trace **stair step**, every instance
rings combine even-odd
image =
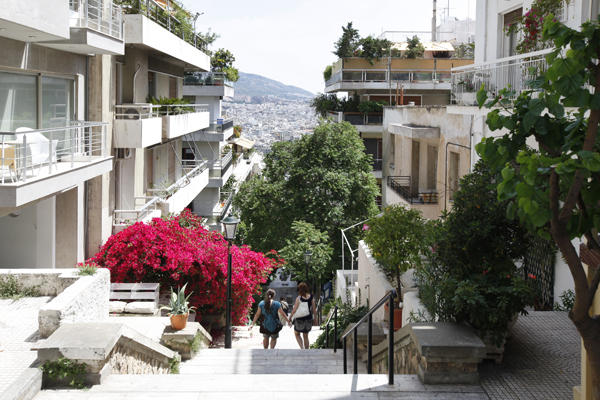
[[[302,399],[307,400],[347,399],[383,399],[400,398],[422,400],[429,399],[446,400],[450,399],[485,400],[489,399],[480,386],[452,385],[423,385],[415,375],[395,375],[395,385],[389,388],[387,375],[306,375],[299,379],[289,375],[226,375],[201,374],[197,375],[110,375],[103,384],[95,386],[88,391],[61,390],[44,390],[37,395],[35,400],[109,400],[124,399],[131,400],[176,398],[181,399],[231,399],[244,394],[244,400]]]

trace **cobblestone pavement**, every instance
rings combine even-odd
[[[37,357],[37,351],[30,350],[39,339],[38,322],[38,312],[40,308],[50,301],[53,297],[36,297],[34,298],[27,298],[15,301],[11,300],[0,300],[0,351],[0,394],[17,379],[19,375],[34,363]]]
[[[530,312],[528,316],[520,316],[513,330],[512,337],[507,339],[502,365],[496,365],[493,361],[485,360],[480,369],[481,385],[491,400],[535,400],[573,399],[573,387],[580,385],[581,340],[577,331],[565,312]]]

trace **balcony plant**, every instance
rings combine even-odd
[[[358,107],[358,110],[368,115],[371,113],[382,113],[383,111],[383,107],[388,105],[390,104],[386,101],[378,101],[368,100],[370,101],[365,101],[360,103]]]
[[[401,300],[401,275],[408,270],[422,265],[422,256],[428,252],[427,236],[429,231],[429,225],[419,209],[412,209],[401,204],[396,204],[387,207],[382,215],[371,218],[363,228],[365,232],[365,241],[378,265],[390,282],[397,290],[398,295],[396,303]],[[401,315],[394,320],[399,322],[400,326],[396,325],[395,329],[401,327]]]
[[[190,101],[182,98],[172,98],[164,97],[160,96],[158,99],[152,96],[147,96],[147,102],[155,105],[159,105],[164,106],[159,108],[160,115],[175,115],[189,113],[196,111],[193,107],[185,106],[191,103]]]
[[[160,307],[169,311],[167,315],[171,318],[170,319],[172,328],[176,330],[186,329],[189,313],[195,313],[195,306],[189,306],[189,298],[193,292],[185,296],[186,282],[176,293],[171,287],[171,297],[168,305]]]

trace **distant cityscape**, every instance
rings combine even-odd
[[[256,142],[254,148],[258,153],[265,154],[269,152],[272,143],[279,141],[293,141],[299,139],[302,135],[312,132],[318,121],[317,117],[314,112],[309,106],[309,99],[299,100],[285,100],[274,98],[263,99],[261,103],[250,102],[223,101],[223,109],[227,111],[227,116],[234,119],[234,124],[242,126],[242,135]]]

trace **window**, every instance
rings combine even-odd
[[[43,76],[42,81],[42,128],[64,127],[69,125],[70,121],[74,120],[74,81],[71,79]]]
[[[509,26],[515,24],[521,18],[523,9],[520,8],[508,13],[503,15],[503,30],[501,36],[503,39],[503,57],[508,57],[512,56],[516,54],[516,48],[519,38],[517,32],[514,32],[507,36],[505,33]]]

